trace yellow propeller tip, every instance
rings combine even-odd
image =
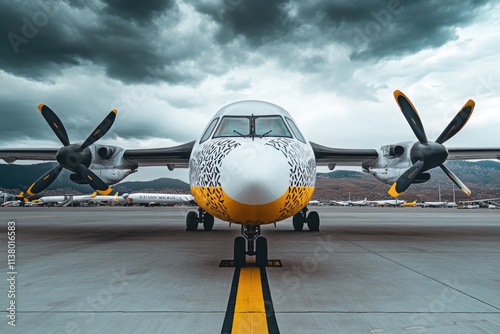
[[[40,112],[42,112],[42,109],[45,105],[46,104],[40,103],[37,107]]]
[[[397,183],[393,183],[393,184],[387,193],[393,197],[397,197],[402,193],[398,193],[396,190],[396,187]]]
[[[118,111],[117,109],[113,109],[112,111],[115,115],[119,112]]]
[[[105,190],[97,190],[97,194],[98,193],[101,195],[108,195],[112,192],[112,188],[110,187],[109,187]]]

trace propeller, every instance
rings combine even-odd
[[[466,194],[470,196],[471,192],[457,176],[443,164],[447,160],[448,152],[446,148],[443,144],[459,132],[467,122],[473,112],[475,104],[474,100],[468,100],[467,102],[434,142],[428,140],[421,121],[416,109],[408,98],[401,91],[395,90],[394,96],[403,114],[418,140],[411,149],[410,155],[413,165],[400,176],[397,181],[393,184],[388,192],[392,197],[397,197],[408,188],[421,172],[434,168],[439,166],[454,183]]]
[[[47,106],[39,103],[38,108],[42,115],[58,138],[63,145],[56,154],[57,165],[43,175],[36,181],[32,184],[26,192],[30,197],[46,189],[58,176],[64,168],[80,175],[96,192],[102,195],[107,195],[112,192],[111,188],[86,166],[91,164],[92,156],[89,147],[105,135],[111,127],[116,117],[117,110],[113,109],[87,138],[82,144],[71,144],[65,128],[63,124],[55,113]]]

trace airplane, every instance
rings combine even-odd
[[[404,200],[394,199],[390,199],[388,200],[382,200],[368,201],[368,204],[376,206],[385,206],[398,207],[403,205],[407,202]]]
[[[0,204],[1,207],[14,207],[23,206],[23,201],[21,200],[14,200],[10,201],[7,201]]]
[[[331,200],[330,203],[334,205],[341,206],[348,206],[349,204],[349,202],[347,201],[339,201]]]
[[[192,195],[178,194],[149,193],[134,193],[130,194],[124,194],[123,197],[128,204],[146,204],[150,205],[163,204],[173,205],[174,204],[187,204],[192,201],[194,201],[194,197]]]
[[[344,201],[335,201],[333,200],[329,202],[332,203],[332,204],[340,206],[366,206],[368,203],[367,198],[363,199],[365,200],[355,201],[350,201],[352,200]]]
[[[71,195],[49,196],[43,196],[38,199],[38,201],[44,204],[61,204],[67,202],[73,202],[78,203],[88,201],[92,199],[92,198],[96,196],[96,192],[91,195]]]
[[[449,207],[457,207],[457,205],[455,202],[441,201],[434,202],[430,202],[422,201],[424,202],[418,203],[418,206],[425,207],[442,207],[440,208]]]
[[[316,211],[308,212],[307,204],[311,199],[315,188],[316,166],[328,166],[331,171],[338,165],[360,166],[381,181],[392,184],[389,194],[395,198],[413,183],[426,181],[431,177],[426,171],[438,166],[468,195],[470,191],[443,163],[448,159],[494,159],[500,157],[500,148],[446,148],[442,144],[458,133],[469,119],[475,104],[470,99],[453,119],[435,142],[427,140],[420,118],[409,99],[397,89],[394,94],[397,103],[419,142],[386,145],[378,149],[343,149],[324,146],[306,140],[290,114],[282,108],[269,102],[251,100],[236,102],[225,106],[214,115],[198,139],[178,146],[146,149],[127,149],[110,145],[96,144],[110,129],[116,117],[117,110],[112,110],[83,143],[71,143],[63,124],[54,112],[47,105],[39,104],[38,109],[62,144],[61,148],[50,148],[0,149],[0,157],[10,164],[18,159],[31,160],[56,160],[58,164],[35,181],[27,190],[29,197],[40,192],[50,185],[63,169],[71,170],[70,180],[79,183],[87,183],[101,195],[107,195],[113,191],[109,186],[120,181],[130,174],[136,172],[139,166],[166,166],[170,169],[188,167],[191,193],[199,207],[199,212],[191,211],[186,216],[186,229],[193,232],[203,222],[205,230],[212,230],[214,217],[232,223],[241,224],[241,235],[234,239],[234,265],[240,267],[245,265],[247,255],[256,257],[257,266],[266,266],[268,257],[267,239],[261,235],[261,226],[278,222],[292,217],[292,225],[296,231],[301,231],[306,223],[311,231],[319,231],[320,217]]]
[[[402,204],[401,206],[404,207],[415,207],[417,203],[417,200],[412,201],[414,202],[407,202]]]
[[[87,202],[96,203],[116,203],[125,202],[125,200],[124,196],[119,196],[119,195],[118,191],[113,195],[96,195],[87,200]]]
[[[365,200],[353,201],[348,201],[348,205],[353,206],[366,206],[368,203],[367,198],[363,199]]]

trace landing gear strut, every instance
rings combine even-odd
[[[260,225],[241,225],[241,230],[242,236],[235,237],[234,244],[234,267],[243,267],[246,263],[246,255],[256,256],[256,264],[260,267],[264,267],[267,265],[268,257],[268,253],[267,238],[260,236],[261,232]],[[246,242],[247,246],[245,244],[245,238]]]
[[[292,220],[294,229],[296,231],[302,231],[304,226],[304,223],[307,223],[308,227],[310,231],[319,231],[320,220],[319,215],[316,211],[311,211],[307,216],[306,214],[309,208],[305,207],[300,211],[300,212],[294,215]]]
[[[186,231],[196,231],[198,227],[198,224],[203,224],[204,230],[207,231],[212,231],[214,224],[214,217],[210,214],[200,208],[198,210],[199,213],[192,211],[188,212],[186,219]]]

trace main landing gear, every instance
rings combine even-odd
[[[307,223],[308,227],[310,231],[319,231],[320,220],[319,215],[316,211],[312,211],[306,216],[308,209],[307,207],[304,207],[300,212],[294,215],[292,220],[294,229],[296,231],[302,231],[304,226],[304,223]]]
[[[199,207],[198,212],[192,211],[188,212],[186,219],[186,231],[196,231],[199,224],[203,224],[204,231],[212,231],[214,224],[214,217],[210,214],[200,208]]]
[[[246,263],[246,255],[256,256],[256,265],[260,267],[266,267],[268,260],[268,251],[267,238],[260,236],[261,232],[260,225],[241,225],[241,230],[242,236],[235,237],[234,244],[234,267],[243,267]]]

